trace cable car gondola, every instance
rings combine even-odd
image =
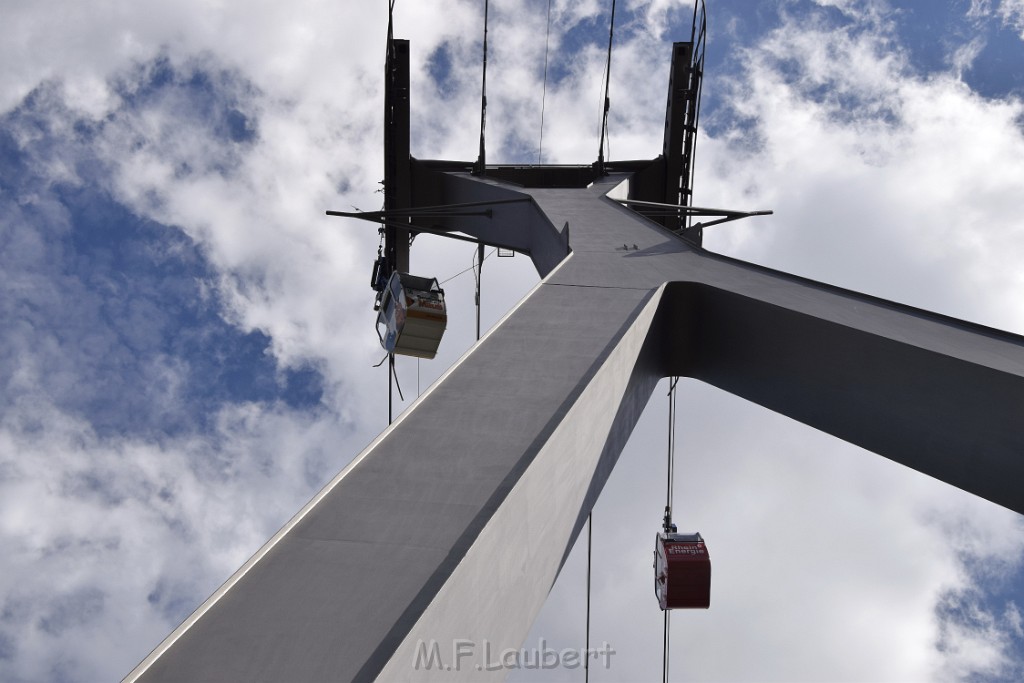
[[[655,553],[655,592],[662,610],[682,608],[709,608],[710,600],[711,567],[709,553],[700,533],[684,534],[667,532],[657,534]]]
[[[377,330],[381,344],[389,353],[405,355],[428,359],[434,358],[446,327],[447,317],[443,291],[435,278],[421,277],[395,271],[387,282],[380,304],[377,322]]]

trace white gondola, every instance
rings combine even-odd
[[[424,278],[394,271],[388,282],[382,297],[377,320],[377,330],[381,344],[388,352],[428,359],[434,358],[446,327],[447,317],[443,291],[440,287],[436,278]]]

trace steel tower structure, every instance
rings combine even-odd
[[[701,247],[700,227],[688,228],[679,205],[689,204],[686,190],[687,84],[698,67],[692,42],[675,44],[663,154],[656,159],[589,166],[477,166],[472,162],[420,161],[408,155],[408,43],[392,40],[394,77],[388,94],[388,205],[377,217],[392,228],[389,258],[402,264],[403,230],[455,233],[530,255],[543,280],[456,365],[368,447],[126,678],[133,681],[477,680],[506,672],[413,668],[419,641],[487,640],[499,648],[520,646],[657,382],[666,375],[696,378],[1023,514],[1024,434],[1024,338],[710,253]],[[629,206],[669,205],[659,222],[643,216]]]

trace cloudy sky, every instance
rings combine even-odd
[[[386,425],[388,393],[367,282],[378,239],[372,226],[327,218],[324,209],[378,209],[382,174],[382,87],[387,2],[83,2],[0,0],[0,441],[0,679],[7,681],[97,681],[121,678]],[[1024,3],[1020,0],[708,0],[709,38],[695,204],[776,211],[774,215],[709,230],[705,245],[715,251],[998,328],[1024,334]],[[1014,681],[1024,676],[1024,527],[1020,516],[691,380],[679,383],[677,523],[705,534],[715,567],[711,610],[673,616],[673,680]],[[588,163],[596,157],[609,1],[552,1],[543,149],[539,149],[547,0],[493,0],[488,79],[488,160]],[[663,503],[667,400],[661,384],[594,513],[592,641],[615,647],[611,668],[594,670],[593,680],[650,680],[660,676],[662,622],[651,587],[650,557]],[[478,130],[482,0],[397,0],[396,36],[412,40],[414,156],[475,159]],[[611,82],[610,158],[652,158],[660,149],[670,43],[689,36],[691,6],[687,0],[620,1]],[[447,281],[451,324],[437,360],[398,363],[406,400],[430,384],[474,342],[472,247],[423,236],[415,244],[412,269]],[[530,637],[560,649],[583,644],[586,549],[578,543]],[[538,280],[527,258],[488,258],[483,271],[483,326],[490,326]],[[514,680],[582,680],[581,671],[516,671]]]

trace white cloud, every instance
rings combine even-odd
[[[901,52],[889,48],[887,34],[836,32],[787,24],[773,32],[757,49],[747,52],[745,73],[733,86],[735,109],[752,127],[703,144],[699,192],[716,192],[707,204],[736,202],[734,187],[745,188],[743,203],[776,210],[774,217],[711,233],[710,243],[744,257],[829,282],[1013,330],[1024,330],[1024,320],[1014,310],[1023,284],[1013,258],[1024,244],[1024,201],[1016,190],[1024,179],[1024,137],[1017,122],[1024,111],[1019,101],[982,99],[952,75],[914,76]],[[760,146],[746,148],[741,169],[731,163],[741,140],[753,138]]]
[[[97,9],[73,3],[43,12],[29,2],[4,9],[11,39],[0,45],[0,110],[7,111],[35,89],[50,127],[9,130],[23,144],[33,135],[75,140],[74,120],[94,121],[100,133],[87,147],[107,167],[102,181],[89,176],[72,151],[40,157],[40,175],[53,183],[101,185],[140,215],[179,227],[197,244],[217,275],[202,287],[220,314],[242,331],[263,330],[281,368],[313,363],[326,377],[322,408],[302,413],[277,404],[226,404],[214,417],[211,435],[104,435],[47,397],[41,377],[70,393],[82,373],[71,364],[49,365],[71,347],[43,328],[21,329],[20,361],[5,390],[22,392],[0,422],[0,535],[8,549],[0,576],[0,671],[11,680],[67,677],[88,680],[122,675],[384,424],[384,378],[369,311],[368,266],[376,243],[372,227],[323,217],[324,208],[378,207],[384,21],[380,5],[318,2],[215,7],[196,1],[156,7],[122,1]],[[1014,260],[1023,246],[1021,103],[978,98],[954,73],[918,78],[893,36],[881,3],[825,2],[852,20],[845,29],[797,15],[743,51],[730,90],[704,91],[744,121],[699,141],[698,204],[776,209],[776,216],[709,230],[711,248],[851,288],[1020,332],[1024,282]],[[968,566],[1012,571],[1022,556],[1019,517],[695,383],[683,383],[686,414],[680,425],[682,491],[677,520],[705,532],[716,564],[712,611],[675,618],[677,666],[713,680],[926,680],[1000,671],[1021,621],[1015,607],[965,623],[935,618],[944,596],[965,594],[977,579]],[[650,588],[650,541],[661,515],[663,400],[660,390],[596,512],[595,640],[608,639],[619,651],[612,678],[656,678],[662,624]],[[396,36],[412,38],[414,155],[475,159],[479,120],[480,5],[399,2]],[[658,1],[621,7],[612,72],[612,157],[643,158],[659,152],[670,41],[689,31],[688,3]],[[553,6],[552,60],[560,77],[548,81],[545,159],[583,164],[596,158],[604,52],[605,3],[558,1]],[[546,3],[493,3],[488,96],[488,158],[531,160],[537,149]],[[472,340],[472,297],[469,274],[447,285],[453,321],[439,361],[398,365],[407,397],[420,371],[423,389]],[[552,639],[579,637],[583,623],[578,549],[536,629]],[[485,328],[530,285],[527,262],[492,259],[484,267]],[[255,132],[251,142],[234,143],[199,111],[185,76],[201,72]],[[472,249],[421,236],[415,262],[443,278],[468,267]],[[184,371],[169,357],[152,365],[154,383],[169,407],[177,404]],[[71,228],[42,186],[11,221],[32,226],[29,210],[57,216],[51,224]],[[40,268],[16,284],[59,301],[64,281]],[[183,79],[181,85],[138,96],[160,57]],[[427,59],[444,45],[452,63],[444,91],[429,81]],[[20,254],[45,248],[47,236],[12,230]],[[563,36],[590,27],[593,40],[571,54]],[[680,10],[686,26],[665,26]]]
[[[1011,26],[1016,30],[1020,32],[1023,40],[1024,38],[1024,1],[1020,0],[1001,0],[997,9],[997,13],[1004,23]]]
[[[161,442],[98,437],[88,424],[40,401],[24,402],[7,411],[0,426],[0,535],[4,539],[3,616],[0,627],[15,645],[14,661],[0,661],[5,680],[98,680],[125,673],[158,640],[266,540],[268,531],[282,525],[315,486],[339,465],[338,456],[327,444],[358,450],[359,435],[336,419],[301,414],[274,406],[240,405],[218,415],[216,432],[208,438],[186,436]]]
[[[978,56],[985,47],[986,43],[983,38],[975,37],[955,49],[949,60],[949,62],[953,69],[954,74],[958,80],[963,80],[966,72],[972,68]]]

